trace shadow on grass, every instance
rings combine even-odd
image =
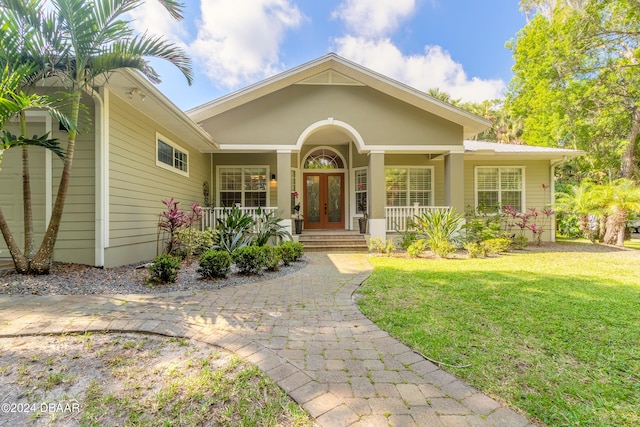
[[[639,425],[640,404],[637,398],[640,389],[640,285],[604,274],[600,277],[547,273],[543,264],[538,271],[517,271],[518,263],[510,270],[495,268],[488,271],[477,268],[486,260],[471,260],[465,263],[433,262],[414,261],[410,266],[394,266],[392,261],[377,261],[374,274],[359,291],[362,295],[359,302],[362,311],[383,329],[428,356],[452,365],[473,365],[468,369],[452,369],[455,373],[490,395],[498,396],[527,412],[531,416],[549,425]],[[530,262],[536,262],[536,257],[529,257]]]

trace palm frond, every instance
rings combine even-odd
[[[193,83],[193,73],[190,59],[182,48],[165,40],[160,36],[152,36],[145,33],[129,39],[120,40],[105,48],[103,53],[93,58],[91,65],[93,76],[98,76],[105,72],[120,68],[132,68],[140,70],[154,83],[161,82],[158,75],[144,58],[157,58],[166,60],[173,64],[183,73],[189,84]]]
[[[54,138],[49,138],[49,132],[41,136],[35,135],[30,138],[15,135],[5,130],[0,138],[0,150],[6,150],[14,147],[23,146],[38,146],[49,150],[58,156],[61,160],[65,160],[65,151],[60,146],[58,139]]]

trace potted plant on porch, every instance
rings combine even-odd
[[[295,203],[294,207],[295,217],[294,221],[295,225],[295,234],[301,234],[303,226],[303,217],[301,213],[300,212],[301,207],[299,202],[297,202],[298,197],[298,193],[294,191],[293,196],[294,194]]]
[[[358,211],[362,212],[363,216],[359,218],[358,217],[359,226],[359,230],[361,234],[366,234],[367,231],[368,219],[367,204],[366,195],[363,197],[358,204]]]

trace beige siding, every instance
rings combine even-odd
[[[94,204],[94,131],[91,121],[86,121],[76,141],[73,167],[59,233],[54,250],[54,260],[84,264],[94,264],[94,221],[95,217]],[[21,163],[21,151],[14,148],[5,154],[0,176],[2,181],[2,206],[10,220],[10,224],[20,245],[24,243],[23,222]],[[36,231],[36,244],[40,245],[45,229],[45,155],[43,149],[30,148],[31,181],[32,185],[34,218],[34,227]],[[52,155],[52,204],[55,203],[63,163],[57,156]],[[58,139],[66,149],[68,134],[57,129],[58,124],[54,119],[52,136]],[[45,123],[38,123],[35,127],[31,124],[28,130],[30,134],[44,134]],[[93,106],[90,98],[84,98],[83,102],[89,115],[93,115]],[[4,249],[5,245],[3,239],[1,256],[9,256]]]
[[[86,113],[91,119],[81,119],[81,127],[76,142],[70,185],[68,191],[59,235],[54,252],[54,260],[92,265],[95,261],[94,243],[95,239],[95,133],[94,126],[95,118],[93,100],[89,97],[85,96],[82,101],[87,109]],[[62,162],[54,157],[53,164],[53,203],[54,203],[63,166]],[[67,133],[58,131],[55,135],[66,145]]]
[[[524,167],[525,192],[524,193],[526,208],[536,208],[540,210],[550,205],[550,188],[543,189],[543,184],[548,187],[550,183],[550,170],[549,161],[545,160],[531,161],[498,160],[490,161],[467,159],[465,162],[465,206],[475,207],[475,166],[482,166],[511,167]],[[549,241],[551,236],[548,224],[542,236],[543,241]],[[527,235],[531,239],[532,235]]]
[[[294,145],[302,132],[312,124],[330,117],[347,123],[356,129],[368,145],[462,145],[463,131],[461,126],[426,112],[368,87],[294,85],[208,119],[201,124],[220,144]]]
[[[24,234],[22,184],[22,149],[14,148],[4,152],[0,166],[0,205],[14,237],[22,251],[24,248]],[[45,231],[45,150],[40,148],[28,147],[29,155],[33,214],[34,220],[34,229],[36,233],[36,244],[40,243]],[[28,128],[28,133],[42,135],[46,132],[44,123],[29,123]],[[0,258],[10,257],[4,239],[0,239]],[[9,131],[15,134],[20,133],[17,125],[10,125]]]
[[[161,244],[158,243],[158,224],[159,216],[165,209],[162,201],[173,197],[180,202],[180,207],[186,210],[193,203],[203,204],[204,199],[202,192],[203,183],[210,180],[210,155],[201,153],[191,147],[177,135],[173,134],[142,113],[131,108],[122,99],[112,96],[110,105],[109,186],[109,244],[105,252],[105,263],[106,267],[148,260],[154,257]],[[156,131],[189,154],[189,177],[184,176],[156,165]]]

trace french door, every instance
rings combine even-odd
[[[344,229],[345,224],[344,217],[345,213],[344,202],[344,173],[304,173],[304,229]]]

